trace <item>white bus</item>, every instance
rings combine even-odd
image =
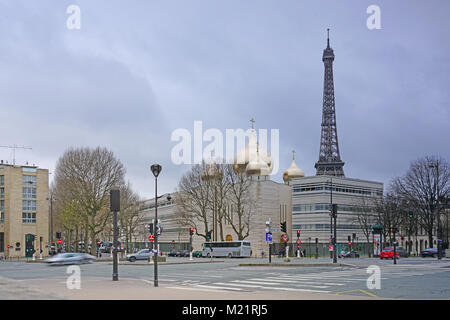
[[[250,257],[252,252],[251,250],[251,246],[250,242],[246,241],[228,241],[226,242],[207,242],[203,244],[202,257],[226,257],[230,258],[235,257]]]

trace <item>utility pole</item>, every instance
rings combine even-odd
[[[437,159],[435,163],[436,164],[432,164],[428,167],[437,169],[436,170],[436,178],[435,182],[436,190],[436,212],[437,232],[437,238],[438,260],[441,260],[442,256],[442,248],[441,244],[442,240],[440,214],[440,205],[439,200],[440,202],[439,195],[439,163]]]
[[[333,263],[337,263],[337,248],[336,244],[337,240],[337,204],[333,204],[332,207],[332,216],[334,220],[334,225],[333,223],[334,228],[333,243]]]
[[[6,148],[13,149],[13,165],[15,165],[15,153],[16,149],[27,149],[32,150],[32,148],[31,147],[19,146],[15,144],[12,146],[0,146],[2,148]]]
[[[120,211],[120,190],[118,189],[114,189],[110,190],[110,209],[113,213],[113,269],[113,276],[112,280],[114,281],[118,281],[118,260],[117,262],[118,254],[117,256],[118,250],[118,239],[117,216],[117,212]]]

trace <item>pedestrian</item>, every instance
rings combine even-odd
[[[265,253],[263,248],[261,251],[261,255],[263,259],[264,257],[264,255]]]

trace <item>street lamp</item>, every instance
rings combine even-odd
[[[436,208],[437,230],[437,242],[438,256],[438,260],[441,260],[442,256],[442,249],[441,245],[442,239],[441,228],[439,206],[440,208],[439,199],[439,163],[436,159],[436,162],[429,165],[429,168],[433,168],[436,169],[436,178],[435,182],[436,190]]]
[[[155,178],[155,228],[155,233],[154,242],[155,248],[153,249],[154,263],[154,286],[158,288],[158,270],[157,266],[158,256],[158,236],[157,232],[158,228],[157,225],[158,221],[157,210],[157,179],[162,169],[161,165],[157,164],[153,164],[155,165],[151,165],[151,170]],[[155,253],[155,249],[156,251],[156,256]]]
[[[53,244],[53,205],[52,205],[55,200],[56,202],[56,200],[53,195],[53,193],[51,193],[49,198],[46,198],[46,200],[50,201],[50,246],[54,245]],[[30,183],[32,183],[31,181]]]

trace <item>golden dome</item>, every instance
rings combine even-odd
[[[270,155],[266,150],[259,147],[258,143],[253,126],[250,134],[249,141],[245,148],[238,153],[234,159],[234,170],[241,173],[250,169],[258,167],[259,169],[263,168],[261,175],[269,175],[272,171],[273,167],[273,163],[272,159]],[[253,164],[249,167],[250,162]]]
[[[269,167],[265,161],[260,157],[259,153],[257,153],[256,157],[251,160],[246,167],[246,171],[247,175],[253,175],[262,176],[269,175],[271,171]]]
[[[202,175],[204,179],[220,177],[222,177],[222,171],[218,169],[212,158],[212,154],[213,152],[211,150],[211,157],[209,163],[209,164],[205,170],[204,171]]]
[[[295,162],[294,155],[295,151],[293,151],[293,157],[292,162],[290,166],[283,174],[283,179],[286,183],[294,178],[304,177],[304,171],[297,166]]]

